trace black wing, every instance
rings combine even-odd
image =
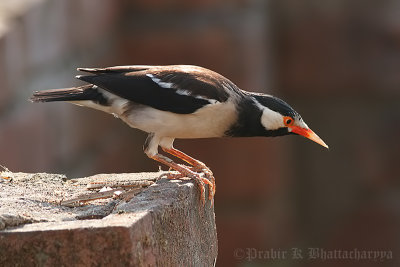
[[[81,68],[77,70],[93,73],[95,75],[81,76],[77,76],[77,78],[100,87],[119,96],[137,103],[147,105],[160,110],[183,114],[193,113],[200,108],[206,105],[226,101],[232,93],[241,91],[234,84],[224,77],[214,72],[203,68],[192,66],[127,66],[104,68]]]

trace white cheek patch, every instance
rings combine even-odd
[[[261,118],[261,122],[264,127],[268,130],[276,130],[280,128],[284,127],[282,115],[277,112],[276,112],[265,107],[264,106],[263,112]]]
[[[268,130],[275,130],[286,126],[283,123],[283,118],[281,114],[270,109],[262,105],[254,98],[252,98],[254,102],[257,106],[259,109],[263,111],[261,118],[261,124]]]

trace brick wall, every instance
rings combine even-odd
[[[322,153],[314,146],[293,140],[291,144],[293,149],[290,162],[292,176],[296,176],[289,189],[292,194],[291,204],[294,211],[294,224],[299,235],[295,242],[304,246],[347,249],[356,248],[375,250],[390,250],[395,254],[399,252],[398,234],[399,210],[396,204],[399,200],[398,177],[399,165],[394,162],[399,158],[400,147],[398,143],[400,115],[399,107],[400,93],[400,6],[398,1],[325,1],[323,5],[318,0],[295,5],[292,1],[285,0],[273,3],[274,34],[276,59],[274,86],[280,89],[290,102],[295,102],[303,116],[330,146],[330,153]],[[378,263],[349,261],[339,266],[378,266]],[[338,266],[338,260],[324,263],[318,262],[314,266]],[[397,258],[381,264],[394,267],[399,263]]]
[[[143,154],[142,147],[146,135],[125,125],[110,115],[62,103],[33,104],[26,101],[33,91],[79,84],[74,78],[76,67],[105,66],[129,64],[194,64],[210,68],[228,77],[244,89],[275,94],[284,98],[300,112],[306,121],[332,147],[329,153],[319,147],[298,137],[270,139],[256,138],[213,140],[176,140],[176,146],[208,164],[215,173],[217,181],[216,211],[219,245],[218,266],[241,265],[249,262],[234,257],[235,248],[289,248],[297,246],[345,247],[399,248],[393,237],[396,213],[392,198],[398,201],[396,184],[399,125],[398,101],[399,97],[398,59],[400,23],[395,1],[384,1],[365,5],[363,1],[327,1],[324,5],[315,0],[295,4],[291,1],[177,1],[54,0],[50,1],[33,1],[33,5],[7,23],[7,30],[0,39],[0,163],[14,171],[66,173],[70,176],[82,176],[103,172],[157,171],[158,166]],[[260,260],[260,264],[277,264],[277,262]],[[389,240],[386,244],[378,238]],[[296,261],[292,265],[305,263]]]

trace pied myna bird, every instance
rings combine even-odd
[[[296,111],[281,99],[270,95],[244,91],[239,88],[228,79],[217,73],[202,67],[185,65],[156,66],[135,65],[101,68],[78,68],[79,71],[90,73],[89,75],[80,75],[75,77],[89,84],[78,87],[40,91],[34,93],[31,100],[35,102],[67,101],[71,103],[96,109],[112,114],[120,118],[130,126],[149,133],[144,146],[144,151],[147,156],[179,172],[179,174],[170,174],[168,178],[177,178],[188,177],[194,179],[200,188],[202,202],[205,203],[205,184],[209,184],[209,198],[212,202],[215,191],[215,180],[212,172],[205,164],[172,147],[175,138],[247,137],[258,136],[272,137],[293,134],[301,135],[327,148],[328,147],[307,125]],[[188,163],[190,166],[179,164],[158,152],[159,145],[163,151]]]

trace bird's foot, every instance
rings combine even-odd
[[[213,205],[213,198],[215,191],[215,180],[213,176],[211,171],[208,171],[202,168],[198,168],[198,166],[188,166],[176,163],[172,160],[160,154],[155,154],[157,155],[151,156],[151,158],[179,172],[179,174],[175,174],[171,173],[166,175],[168,179],[181,179],[187,177],[193,179],[200,188],[200,198],[204,207],[205,203],[205,184],[209,185],[209,198],[211,201],[211,205]],[[203,171],[199,172],[193,170],[201,170]]]
[[[216,185],[215,178],[212,172],[207,168],[202,170],[202,173],[204,173],[205,177],[210,181],[212,186],[209,187],[209,199],[211,202],[211,207],[213,206],[214,202],[214,198],[216,190]]]
[[[199,187],[200,187],[201,191],[204,191],[204,184],[210,185],[209,186],[209,194],[208,198],[211,202],[211,206],[213,206],[214,201],[215,189],[216,184],[215,183],[215,179],[210,169],[204,165],[204,167],[202,166],[187,166],[182,164],[178,164],[183,168],[188,169],[193,173],[186,173],[178,172],[173,173],[169,172],[163,175],[164,176],[168,179],[182,179],[186,177],[192,178],[193,179],[197,181],[200,178],[194,178],[190,176],[197,176],[201,177],[200,180],[203,184],[202,185],[198,183]],[[204,198],[204,195],[200,197]]]
[[[181,165],[179,166],[183,166],[193,172],[201,174],[209,181],[210,188],[209,189],[209,198],[211,202],[211,207],[213,204],[213,202],[216,189],[216,185],[214,176],[211,170],[202,162],[189,156],[181,151],[178,150],[174,148],[168,148],[162,147],[163,150],[168,153],[179,158],[180,159],[190,164],[192,166]]]
[[[213,204],[213,198],[214,186],[213,184],[205,174],[206,173],[199,173],[191,171],[189,168],[190,172],[168,173],[164,176],[168,179],[177,179],[190,178],[195,181],[198,186],[199,186],[200,192],[200,198],[203,205],[204,207],[205,203],[205,185],[209,185],[209,199],[211,202],[211,207]]]
[[[200,164],[197,164],[194,166],[187,167],[194,172],[198,173],[203,174],[204,177],[209,180],[211,184],[209,190],[209,199],[211,202],[211,207],[213,204],[213,202],[216,190],[216,185],[215,178],[212,172],[204,163],[200,162],[197,162]]]
[[[178,172],[172,173],[170,168],[169,173],[165,173],[160,176],[162,177],[166,177],[164,178],[169,179],[173,180],[176,179],[181,179],[186,177],[187,176]]]

